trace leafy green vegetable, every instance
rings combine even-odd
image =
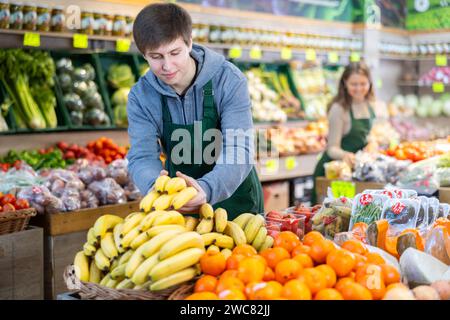
[[[136,81],[131,69],[129,65],[123,64],[113,64],[108,71],[108,81],[112,87],[117,89],[127,87],[132,87]]]
[[[121,88],[114,92],[114,93],[111,99],[112,104],[115,105],[126,105],[128,100],[128,96],[131,89],[129,88]]]

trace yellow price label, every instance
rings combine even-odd
[[[285,168],[288,170],[292,170],[296,168],[297,166],[297,162],[295,157],[287,157],[285,160]]]
[[[260,47],[259,46],[255,46],[250,49],[249,56],[250,58],[256,60],[260,60],[262,57],[262,51]]]
[[[436,65],[436,66],[440,66],[444,67],[447,66],[447,56],[445,55],[436,55],[435,59]]]
[[[272,173],[276,171],[277,171],[278,167],[278,162],[274,159],[270,159],[265,162],[265,168],[267,173]]]
[[[73,46],[74,48],[83,49],[87,49],[89,45],[88,39],[88,35],[84,34],[74,34],[73,37]]]
[[[281,59],[284,60],[291,60],[293,55],[292,56],[292,52],[291,48],[285,47],[284,46],[281,50]]]
[[[131,40],[129,39],[118,39],[116,42],[116,51],[119,52],[128,52],[130,49],[131,44]]]
[[[434,82],[432,85],[432,91],[436,93],[443,93],[445,89],[444,83],[440,82]]]
[[[39,47],[40,45],[40,34],[38,33],[32,33],[28,32],[24,34],[24,36],[23,45],[26,46],[35,47]]]
[[[242,55],[242,48],[239,46],[234,46],[230,48],[229,53],[229,58],[234,59],[240,58]]]
[[[361,58],[360,53],[356,52],[352,52],[350,56],[350,61],[353,62],[360,62]]]
[[[339,56],[337,52],[329,52],[328,55],[328,62],[331,63],[335,64],[339,62]]]
[[[356,192],[356,188],[354,183],[353,182],[343,181],[332,181],[331,184],[332,193],[334,197],[343,197],[352,198],[355,196]]]
[[[309,61],[316,61],[316,51],[313,49],[307,49],[306,52],[306,60]]]

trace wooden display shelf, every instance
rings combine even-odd
[[[261,159],[257,161],[256,166],[257,171],[261,182],[265,182],[283,180],[287,180],[312,175],[318,161],[319,154],[305,154],[307,155],[290,156],[286,157],[274,158]]]
[[[439,189],[439,200],[441,203],[445,203],[450,204],[450,187],[442,187],[440,188]]]

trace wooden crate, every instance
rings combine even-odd
[[[316,180],[316,187],[317,201],[319,204],[322,203],[325,198],[327,194],[328,187],[330,187],[333,180],[329,179],[327,179],[324,177],[317,177]],[[356,194],[360,193],[367,189],[383,189],[385,185],[385,184],[381,183],[371,182],[365,182],[353,181],[355,184],[355,188]]]
[[[286,209],[289,205],[289,182],[277,182],[275,183],[267,183],[263,184],[264,200],[264,206],[265,212],[276,210],[281,210]]]
[[[36,227],[30,227],[23,231],[8,234],[0,236],[0,300],[39,300],[44,298],[44,274],[43,229]]]

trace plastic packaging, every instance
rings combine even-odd
[[[416,222],[416,226],[415,227],[420,230],[425,230],[428,225],[428,198],[424,196],[420,196],[416,198],[418,202],[419,200],[420,205]]]
[[[351,214],[350,231],[354,225],[358,222],[363,222],[369,225],[370,223],[380,219],[383,211],[384,204],[389,200],[388,196],[381,194],[376,194],[364,193],[356,195],[353,204]]]
[[[129,201],[134,201],[139,199],[140,197],[141,199],[141,194],[139,190],[135,184],[130,181],[124,188],[124,190],[126,197]]]
[[[18,198],[22,198],[28,200],[30,206],[35,208],[39,214],[50,213],[65,212],[65,207],[62,201],[53,195],[51,193],[47,187],[43,186],[34,186],[32,187],[27,187],[20,190],[17,196]]]
[[[439,214],[439,201],[437,198],[433,197],[429,198],[428,199],[428,225],[433,225],[434,222],[437,218]]]
[[[94,193],[90,190],[86,189],[87,190],[83,190],[80,194],[81,203],[81,207],[82,209],[87,208],[97,208],[99,205],[99,201],[96,197]]]
[[[101,181],[95,181],[88,186],[88,189],[92,191],[95,195],[99,201],[101,205],[114,204],[119,204],[126,203],[126,198],[125,191],[121,188],[119,184],[117,184],[113,178],[107,178]]]
[[[438,218],[449,218],[450,205],[445,203],[440,203],[439,205],[439,209]]]
[[[385,202],[381,218],[388,220],[390,226],[389,229],[391,235],[396,235],[402,231],[408,228],[412,229],[416,227],[417,219],[420,207],[420,201],[415,199],[390,199]]]
[[[118,184],[122,186],[126,186],[130,181],[128,174],[128,161],[125,159],[118,159],[109,164],[106,171],[107,172],[107,176],[114,179]]]
[[[66,188],[63,192],[60,199],[63,203],[65,207],[65,211],[73,211],[81,209],[81,205],[80,192],[78,189]]]
[[[436,169],[437,157],[418,162],[412,165],[401,174],[398,181],[396,185],[401,188],[407,189],[411,189],[416,190],[420,194],[427,195],[431,195],[435,193],[440,187],[439,182],[439,178],[436,174]]]

